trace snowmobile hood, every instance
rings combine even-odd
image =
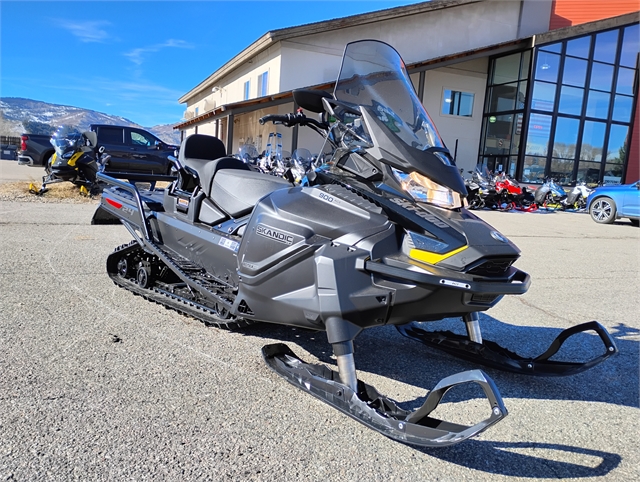
[[[457,169],[435,126],[416,94],[402,59],[395,49],[382,41],[364,40],[348,44],[345,50],[341,69],[334,93],[335,99],[362,113],[362,119],[354,120],[354,130],[364,141],[362,147],[372,152],[378,152],[375,156],[382,162],[407,173],[417,172],[437,183],[461,194],[466,195],[464,182]]]

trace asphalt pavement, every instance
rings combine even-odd
[[[261,346],[283,340],[306,361],[334,365],[325,335],[265,324],[234,333],[208,327],[116,287],[105,273],[105,259],[115,247],[131,239],[123,226],[90,226],[94,205],[0,201],[0,480],[122,480],[407,481],[524,481],[549,479],[627,481],[640,479],[639,355],[640,331],[640,230],[623,221],[603,227],[581,213],[478,213],[523,250],[517,266],[532,275],[532,286],[524,296],[506,298],[480,317],[484,336],[524,355],[539,355],[562,329],[590,320],[598,320],[614,335],[620,354],[584,373],[566,378],[533,378],[485,369],[498,385],[510,414],[505,420],[472,440],[445,449],[422,449],[387,439],[294,387],[269,370],[261,358]],[[364,331],[356,340],[356,361],[359,377],[407,406],[417,406],[442,377],[480,366],[444,355],[403,337],[391,326]],[[487,417],[489,408],[481,393],[455,388],[434,415],[465,423]],[[588,333],[566,343],[567,354],[585,359],[602,348],[595,334]],[[464,332],[460,320],[448,320],[431,326]]]

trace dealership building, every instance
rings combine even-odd
[[[402,55],[418,95],[460,168],[469,171],[479,164],[497,172],[503,171],[522,181],[536,184],[549,175],[566,185],[576,182],[628,183],[640,179],[640,145],[638,97],[638,62],[640,43],[638,0],[442,0],[417,4],[267,32],[179,99],[186,107],[184,119],[174,127],[185,136],[195,133],[215,135],[225,142],[230,155],[247,143],[263,152],[271,134],[281,134],[283,150],[292,152],[300,146],[318,153],[323,139],[308,129],[258,124],[263,115],[293,113],[297,108],[290,92],[301,87],[333,91],[346,43],[371,38],[389,43]]]

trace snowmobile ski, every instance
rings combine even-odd
[[[497,388],[492,380],[482,370],[472,370],[450,376],[440,381],[428,395],[423,405],[413,412],[402,409],[392,400],[380,394],[374,387],[358,380],[356,392],[341,382],[339,374],[323,365],[314,365],[303,362],[286,344],[279,343],[266,346],[262,349],[264,360],[271,369],[294,385],[367,426],[392,439],[415,445],[429,447],[443,447],[461,442],[484,431],[504,418],[508,413]],[[439,420],[429,416],[436,408],[448,390],[458,385],[471,382],[481,385],[491,407],[490,417],[472,426],[467,426]]]
[[[540,376],[564,376],[573,375],[587,370],[602,362],[619,351],[612,337],[602,325],[596,321],[591,321],[565,329],[558,335],[544,353],[534,358],[525,358],[491,341],[483,340],[479,343],[464,336],[447,331],[432,331],[424,329],[420,323],[411,323],[395,327],[402,335],[420,342],[428,346],[445,352],[451,355],[489,367],[520,374]],[[606,348],[604,353],[584,363],[550,360],[559,350],[565,341],[571,336],[590,330],[596,331]]]

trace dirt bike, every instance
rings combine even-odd
[[[322,116],[321,120],[298,113],[265,116],[259,121],[310,128],[323,136],[333,155],[319,169],[307,173],[305,186],[293,186],[282,178],[250,170],[243,161],[225,156],[225,145],[215,137],[197,134],[186,137],[174,162],[178,178],[166,189],[146,190],[101,173],[97,177],[110,186],[103,191],[100,208],[119,218],[134,240],[117,248],[107,259],[107,274],[121,287],[219,328],[238,329],[259,321],[325,332],[336,359],[337,372],[326,366],[306,363],[283,343],[264,346],[262,355],[268,367],[292,384],[389,438],[416,445],[438,447],[459,443],[491,427],[508,414],[495,383],[481,369],[462,372],[439,381],[418,410],[408,411],[357,378],[353,341],[363,330],[393,324],[404,335],[452,355],[519,374],[550,376],[575,374],[594,366],[618,351],[612,338],[600,324],[591,322],[563,330],[547,351],[536,358],[522,357],[482,337],[478,314],[496,305],[504,295],[520,295],[529,289],[530,276],[513,266],[521,253],[511,241],[463,207],[465,183],[414,90],[400,55],[386,43],[368,40],[347,44],[334,93],[299,89],[292,93],[297,106]],[[479,384],[490,403],[487,418],[469,426],[439,420],[431,415],[450,388],[467,383]],[[604,353],[587,362],[550,361],[567,337],[588,330],[597,331],[605,346]],[[428,330],[425,326],[447,317],[460,317],[466,326],[467,336]]]

